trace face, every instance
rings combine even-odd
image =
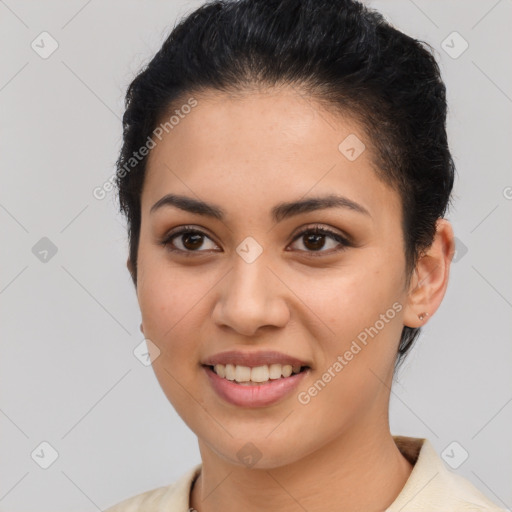
[[[344,435],[370,435],[387,426],[389,391],[407,297],[401,204],[398,193],[378,179],[372,167],[371,145],[361,127],[352,120],[325,112],[320,106],[287,88],[235,97],[214,94],[195,96],[198,104],[172,128],[150,152],[141,203],[142,215],[138,261],[137,293],[145,336],[161,351],[152,364],[161,387],[178,413],[199,438],[201,448],[228,462],[242,466],[241,449],[258,451],[258,467],[269,468],[295,462],[318,450]],[[270,380],[273,390],[261,392],[216,376],[204,365],[212,356],[235,350],[247,355],[270,351],[281,353],[275,361],[290,355],[309,368],[294,377]],[[152,209],[168,193],[213,205],[216,215],[188,211],[165,200]],[[338,204],[320,208],[283,206],[284,204],[338,196]],[[264,366],[261,359],[240,366]]]

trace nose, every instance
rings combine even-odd
[[[286,295],[287,288],[267,265],[267,261],[262,255],[250,264],[245,261],[237,255],[232,269],[224,279],[219,283],[220,289],[219,295],[212,314],[214,322],[221,327],[228,327],[237,333],[246,336],[253,336],[257,334],[258,330],[267,327],[279,328],[285,326],[289,320],[290,313]]]

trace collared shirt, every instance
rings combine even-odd
[[[413,465],[413,469],[401,492],[385,512],[506,512],[480,492],[470,481],[448,469],[427,439],[401,436],[393,436],[395,443],[405,458]],[[194,482],[200,473],[203,464],[197,464],[182,475],[177,481],[170,485],[154,489],[127,499],[109,508],[104,512],[188,512],[192,510],[190,503],[190,493]]]

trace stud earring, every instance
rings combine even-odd
[[[425,318],[429,316],[429,313],[427,312],[425,312],[418,315],[419,320],[421,320],[421,321],[425,319]]]

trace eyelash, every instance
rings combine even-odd
[[[293,243],[302,237],[307,234],[325,235],[333,239],[337,242],[341,244],[341,247],[328,251],[319,250],[317,251],[298,251],[300,252],[304,252],[313,257],[319,257],[325,255],[330,255],[344,250],[348,247],[352,246],[348,239],[335,232],[325,228],[316,225],[307,227],[295,236],[291,243]],[[188,226],[186,226],[179,230],[179,231],[168,234],[165,238],[160,241],[161,245],[171,252],[180,253],[187,257],[192,256],[205,251],[195,250],[197,251],[186,251],[172,247],[171,243],[173,239],[185,234],[196,234],[205,236],[211,240],[211,239],[206,233]]]

